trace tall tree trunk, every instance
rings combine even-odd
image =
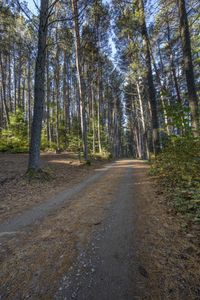
[[[167,34],[170,56],[171,69],[174,81],[175,88],[177,96],[178,103],[182,104],[182,100],[180,94],[179,86],[178,84],[178,80],[176,74],[176,69],[174,61],[174,57],[173,53],[171,37],[169,22],[167,19]]]
[[[159,132],[159,126],[157,110],[156,94],[155,89],[153,78],[151,63],[151,55],[149,47],[149,39],[146,24],[143,0],[139,0],[139,9],[141,16],[140,18],[141,30],[142,35],[145,49],[145,57],[147,69],[146,75],[148,86],[147,88],[148,96],[151,108],[152,120],[153,140],[154,153],[157,155],[160,149]]]
[[[31,138],[29,158],[28,169],[31,170],[37,171],[41,168],[40,159],[41,132],[42,128],[43,110],[45,98],[45,77],[46,55],[47,40],[48,22],[48,16],[49,0],[41,0],[40,19],[38,37],[38,49],[36,61],[35,72],[34,100],[34,110],[32,126],[31,133]]]
[[[71,91],[72,79],[71,64],[70,60],[70,56],[71,55],[67,56],[67,74],[66,72],[67,78],[67,87],[66,85],[67,89],[67,118],[66,123],[67,121],[67,129],[69,134],[70,134],[71,128],[71,117],[70,113],[71,103]]]
[[[149,47],[152,59],[153,66],[156,74],[156,77],[160,87],[160,94],[161,102],[163,113],[163,117],[165,126],[168,134],[170,134],[170,130],[168,124],[168,119],[166,110],[166,106],[168,103],[167,99],[163,96],[167,93],[167,89],[164,82],[162,82],[159,71],[158,70],[156,63],[150,43],[149,42]],[[159,55],[161,67],[162,71],[163,69],[163,65],[162,58],[159,45],[158,44]]]
[[[8,90],[9,104],[9,108],[11,112],[13,111],[12,100],[11,89],[12,91],[12,78],[11,63],[11,51],[9,51],[8,62]]]
[[[27,82],[28,86],[28,136],[29,144],[30,146],[31,134],[31,116],[32,118],[31,113],[31,97],[32,99],[31,92],[31,87],[32,89],[31,80],[31,60],[29,60],[28,63],[28,84]]]
[[[19,51],[19,57],[18,72],[18,80],[17,84],[18,86],[17,85],[18,92],[17,105],[20,109],[21,107],[21,85],[22,69],[22,57],[21,48]]]
[[[200,131],[199,124],[198,103],[198,99],[196,91],[194,75],[192,59],[191,48],[190,34],[189,29],[187,15],[185,3],[185,0],[177,0],[178,2],[180,21],[180,28],[182,44],[183,54],[183,61],[186,78],[188,92],[189,104],[191,112],[192,124],[192,128],[194,136],[199,136],[199,129]]]
[[[22,111],[25,112],[25,108],[26,98],[26,82],[25,78],[23,78],[22,87]]]
[[[49,68],[49,52],[47,49],[47,55],[46,72],[46,80],[47,78],[46,87],[46,105],[47,115],[46,119],[47,125],[47,139],[48,147],[51,147],[51,136],[50,119],[50,103],[51,87],[50,79]]]
[[[101,97],[101,93],[100,80],[100,76],[99,71],[101,70],[98,70],[98,76],[97,80],[98,90],[98,95],[97,110],[97,124],[98,146],[100,155],[102,153],[101,140],[101,135],[100,120],[100,113]]]
[[[64,61],[63,66],[63,87],[62,85],[63,91],[63,101],[64,117],[65,135],[65,149],[67,149],[67,143],[68,125],[68,116],[69,118],[68,109],[68,101],[67,84],[67,52],[68,51],[64,50],[63,57]]]
[[[6,91],[7,77],[6,73],[7,69],[7,58],[4,58],[4,60],[3,60],[3,56],[1,52],[0,53],[0,60],[2,83],[2,100],[4,111],[5,111],[6,121],[7,126],[9,126],[10,121],[9,120],[9,111],[7,103]]]
[[[147,133],[146,129],[144,113],[142,99],[140,90],[140,86],[138,82],[136,83],[138,96],[139,102],[139,104],[141,115],[142,130],[143,142],[144,148],[145,148],[143,152],[144,153],[144,157],[145,159],[148,158],[149,160],[149,150],[147,138]]]
[[[67,142],[68,144],[67,138],[67,134],[71,133],[70,132],[70,100],[69,81],[69,72],[70,56],[68,55],[66,50],[64,50],[64,55],[63,74],[63,96],[64,114],[65,133],[65,148],[67,148]]]
[[[80,35],[79,24],[78,15],[78,11],[77,0],[72,0],[73,19],[74,23],[75,40],[76,60],[76,65],[78,81],[79,95],[80,118],[81,124],[81,130],[83,146],[84,158],[87,162],[88,158],[88,153],[87,134],[87,128],[86,119],[84,98],[83,91],[83,78],[81,66],[81,56],[80,52],[81,50]]]
[[[93,154],[95,154],[95,115],[94,100],[94,85],[92,81],[91,86],[91,96],[92,100],[91,98],[92,102],[92,127],[93,143],[93,148],[92,146],[93,150]]]
[[[60,93],[60,70],[59,61],[60,51],[59,46],[57,46],[56,57],[55,73],[55,77],[56,99],[56,142],[57,152],[61,151],[60,150],[60,140],[59,127],[59,123],[60,107],[59,103]]]
[[[16,50],[14,46],[13,45],[14,50],[13,51],[13,62],[14,60],[13,64],[14,64],[13,70],[14,74],[13,73],[14,79],[14,111],[16,114],[17,102],[17,68],[16,63],[17,65],[16,60]]]

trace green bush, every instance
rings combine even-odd
[[[162,183],[167,189],[170,193],[173,204],[177,211],[186,214],[196,222],[200,221],[200,139],[189,136],[187,137],[172,137],[164,149],[156,158],[152,163],[151,170],[151,175],[158,175]]]
[[[8,128],[7,129],[3,129],[0,134],[0,151],[3,152],[11,152],[15,153],[26,152],[28,151],[28,125],[26,120],[25,119],[24,114],[22,111],[18,109],[15,113],[11,113],[9,116],[10,123]]]

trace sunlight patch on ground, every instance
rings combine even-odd
[[[134,185],[143,185],[146,184],[144,185],[148,184],[152,184],[152,182],[150,181],[141,181],[139,182],[135,182],[131,184]]]
[[[78,161],[64,160],[49,160],[49,163],[54,163],[65,164],[76,165],[80,165],[82,164]]]

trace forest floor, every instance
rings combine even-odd
[[[165,196],[161,190],[157,187],[155,179],[148,175],[148,166],[146,162],[130,160],[121,160],[104,166],[102,162],[96,162],[89,166],[80,165],[76,157],[65,154],[57,155],[49,154],[42,156],[46,166],[51,169],[52,177],[50,181],[28,183],[23,176],[26,169],[27,155],[10,155],[4,154],[0,156],[1,171],[0,176],[1,186],[0,195],[1,199],[0,218],[0,299],[66,299],[93,300],[166,299],[200,299],[200,288],[199,284],[200,272],[200,241],[197,228],[190,232],[185,231],[184,219],[174,214],[171,208],[167,206]],[[40,214],[41,207],[44,212],[47,207],[46,213]],[[29,212],[33,212],[34,218]],[[27,217],[31,216],[28,222]]]
[[[88,166],[80,162],[76,154],[72,153],[57,154],[51,153],[43,153],[42,156],[43,168],[50,174],[51,178],[48,182],[48,180],[40,181],[36,180],[29,183],[25,175],[27,168],[28,154],[0,154],[0,200],[0,218],[1,222],[21,213],[25,210],[35,206],[46,201],[50,198],[56,195],[62,191],[81,182],[85,177],[93,173],[93,170],[106,162],[104,161],[93,161],[92,165]]]

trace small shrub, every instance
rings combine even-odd
[[[21,110],[17,109],[16,113],[11,113],[9,117],[10,121],[9,127],[7,129],[3,129],[1,132],[0,147],[0,151],[3,152],[20,153],[24,152],[28,152],[28,125],[26,120],[25,119],[24,114]]]

